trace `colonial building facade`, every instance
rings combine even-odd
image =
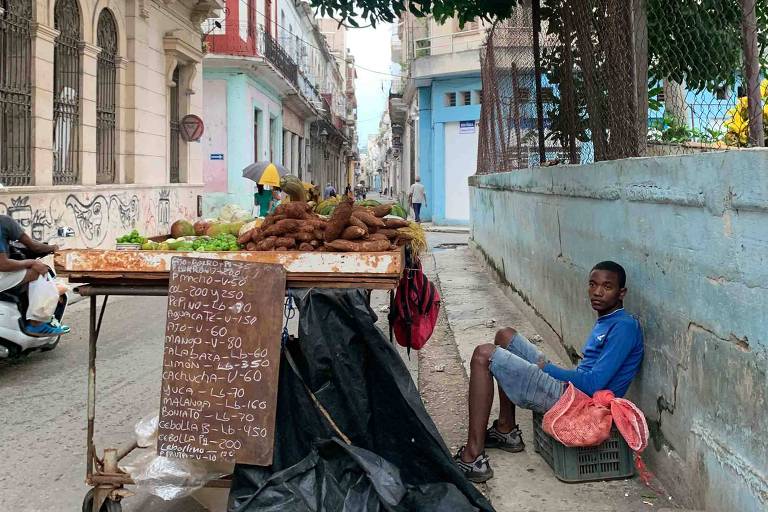
[[[37,240],[49,240],[65,227],[73,227],[76,237],[65,240],[68,246],[104,247],[113,245],[115,237],[134,228],[149,235],[164,233],[176,218],[194,218],[202,188],[200,144],[182,140],[179,121],[187,114],[202,114],[202,47],[200,23],[222,5],[216,0],[127,1],[113,0],[0,0],[0,183],[0,213],[16,218]]]
[[[329,33],[323,30],[324,22],[316,18],[309,3],[302,0],[227,0],[227,7],[219,19],[206,21],[205,94],[204,109],[209,129],[203,139],[204,160],[203,171],[204,182],[203,215],[211,215],[226,203],[235,203],[251,210],[255,183],[242,178],[242,169],[254,161],[271,161],[283,164],[294,176],[322,187],[330,181],[340,190],[353,180],[354,166],[349,163],[354,153],[351,149],[356,140],[354,118],[349,125],[348,102],[354,103],[354,71],[349,72],[344,36],[335,22]],[[338,42],[344,50],[343,56],[334,45]]]

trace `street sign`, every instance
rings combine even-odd
[[[224,160],[224,154],[220,153],[211,153],[210,156],[210,160]]]
[[[174,257],[171,262],[165,337],[158,438],[158,454],[163,456],[214,461],[225,461],[266,466],[272,464],[280,355],[281,329],[286,273],[283,265],[232,261],[203,258]]]
[[[459,134],[471,134],[475,133],[475,128],[476,124],[475,121],[460,121],[459,126]]]
[[[196,115],[190,114],[183,117],[180,122],[180,133],[183,139],[187,142],[192,142],[200,140],[204,132],[204,124],[202,119]]]

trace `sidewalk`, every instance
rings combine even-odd
[[[466,396],[470,358],[476,344],[492,342],[497,328],[513,326],[530,339],[539,339],[535,315],[517,306],[505,294],[468,248],[460,246],[456,249],[435,252],[425,257],[425,270],[440,287],[443,306],[441,314],[446,325],[439,329],[419,355],[419,385],[428,408],[451,450],[455,451],[464,442],[466,433]],[[665,507],[674,507],[674,502],[665,497],[660,497],[636,479],[576,484],[568,484],[558,481],[549,467],[533,449],[531,411],[518,409],[517,416],[526,444],[525,452],[514,454],[492,449],[488,452],[495,476],[481,487],[498,512],[526,511],[569,512],[650,511]],[[540,348],[553,361],[566,366],[564,351],[544,341],[539,341]],[[435,378],[441,379],[441,389],[437,400],[429,394],[429,381]],[[445,333],[453,346],[457,365],[451,365],[450,350],[446,351]],[[455,366],[460,374],[449,380],[447,373],[456,373]],[[438,359],[445,368],[436,365]],[[495,403],[492,418],[497,411]]]

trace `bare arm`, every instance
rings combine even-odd
[[[56,246],[38,242],[31,238],[28,234],[24,233],[19,239],[21,243],[33,252],[37,254],[49,254],[54,252],[59,248]]]
[[[31,269],[39,275],[45,275],[48,271],[48,267],[43,263],[37,260],[32,259],[20,260],[11,260],[5,252],[0,252],[0,272],[8,272]]]

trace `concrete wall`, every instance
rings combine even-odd
[[[755,512],[768,509],[768,224],[768,151],[748,150],[699,155],[638,159],[470,177],[472,238],[499,275],[539,312],[568,346],[580,348],[595,319],[586,298],[586,276],[593,263],[612,258],[627,268],[629,293],[625,307],[640,317],[646,336],[646,359],[628,397],[643,407],[654,437],[645,457],[676,498],[698,509]]]
[[[193,221],[197,216],[197,200],[202,191],[202,185],[188,185],[168,184],[163,186],[130,185],[51,187],[16,187],[4,190],[0,197],[0,215],[8,215],[21,224],[27,233],[36,240],[58,244],[63,248],[114,248],[116,238],[135,229],[143,236],[152,236],[168,234],[172,223],[180,219]],[[56,236],[60,227],[72,227],[76,236],[63,238]]]

